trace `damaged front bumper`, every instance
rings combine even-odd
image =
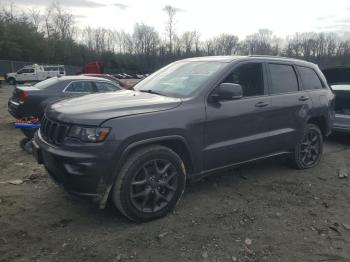
[[[68,192],[77,195],[92,198],[93,202],[97,203],[100,208],[104,208],[106,204],[111,186],[105,181],[109,181],[110,175],[113,173],[115,161],[112,161],[111,156],[106,155],[105,152],[109,152],[100,144],[90,144],[86,146],[75,147],[70,146],[62,147],[57,147],[48,143],[41,137],[40,132],[36,132],[33,143],[33,154],[39,164],[43,164],[51,177],[56,183],[62,186]]]

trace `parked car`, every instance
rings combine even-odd
[[[14,85],[17,83],[32,82],[36,82],[44,80],[50,78],[58,76],[62,76],[66,75],[65,68],[63,65],[32,65],[30,66],[26,66],[14,73],[7,73],[5,78],[9,84]]]
[[[320,161],[323,149],[323,138],[329,135],[334,114],[332,106],[334,97],[322,73],[316,65],[302,61],[283,58],[250,56],[252,57],[207,57],[182,60],[168,65],[136,85],[135,91],[125,90],[111,94],[97,94],[55,103],[47,108],[42,125],[34,140],[34,154],[38,162],[45,165],[50,175],[70,192],[91,197],[103,208],[109,198],[127,218],[138,222],[147,221],[164,216],[173,209],[183,193],[187,180],[199,178],[243,163],[278,155],[287,155],[291,164],[300,170],[316,166]]]
[[[63,99],[80,96],[92,93],[109,92],[123,89],[120,86],[109,80],[94,77],[82,76],[66,76],[64,77],[56,77],[48,79],[31,86],[18,86],[14,89],[13,93],[8,102],[8,110],[14,118],[21,119],[27,117],[36,117],[40,119],[42,117],[45,107],[49,104]]]
[[[335,117],[333,127],[334,131],[346,132],[350,132],[350,66],[336,66],[338,67],[333,67],[323,70],[324,74],[336,97],[335,100]]]
[[[86,76],[98,77],[102,78],[107,79],[113,82],[117,85],[118,85],[122,88],[127,89],[131,88],[130,87],[126,82],[122,81],[121,80],[117,78],[112,75],[106,74],[83,74]]]

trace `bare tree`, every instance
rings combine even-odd
[[[40,28],[43,18],[42,14],[41,14],[40,10],[39,10],[35,8],[30,8],[28,11],[29,16],[30,20],[33,24],[37,32],[39,32]]]
[[[150,26],[148,26],[144,24],[136,24],[134,28],[133,38],[134,42],[134,50],[136,54],[148,56],[155,53],[159,43],[159,38],[158,34],[154,28]]]
[[[238,40],[239,40],[237,36],[228,34],[223,34],[213,39],[213,47],[215,51],[214,51],[216,55],[231,55],[236,54],[239,45],[238,44]]]
[[[166,5],[163,9],[163,11],[165,11],[168,17],[168,19],[166,25],[166,30],[168,37],[169,43],[168,41],[169,53],[172,54],[173,50],[173,41],[175,33],[175,25],[176,21],[175,20],[175,16],[177,12],[177,9],[174,7],[170,5]]]

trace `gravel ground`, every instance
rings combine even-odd
[[[162,219],[149,223],[136,225],[128,221],[110,204],[105,210],[99,210],[89,202],[70,196],[52,182],[42,167],[36,164],[32,156],[22,151],[18,146],[19,140],[23,137],[20,131],[13,128],[13,118],[7,113],[7,101],[14,87],[3,86],[0,91],[0,261],[177,261],[289,261],[293,262],[306,261],[350,261],[350,178],[339,178],[338,171],[342,170],[346,173],[350,173],[350,136],[339,135],[329,138],[326,143],[324,156],[319,166],[311,170],[299,171],[288,168],[280,161],[273,159],[240,168],[228,173],[214,175],[188,187],[175,212]],[[7,182],[19,178],[23,183],[14,185]]]

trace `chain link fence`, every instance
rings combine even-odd
[[[30,62],[18,61],[4,60],[0,60],[0,76],[4,76],[6,73],[15,72],[22,68],[23,67],[28,65],[39,64],[41,63]],[[68,75],[75,75],[82,70],[82,65],[81,67],[79,66],[65,65],[66,73]]]

